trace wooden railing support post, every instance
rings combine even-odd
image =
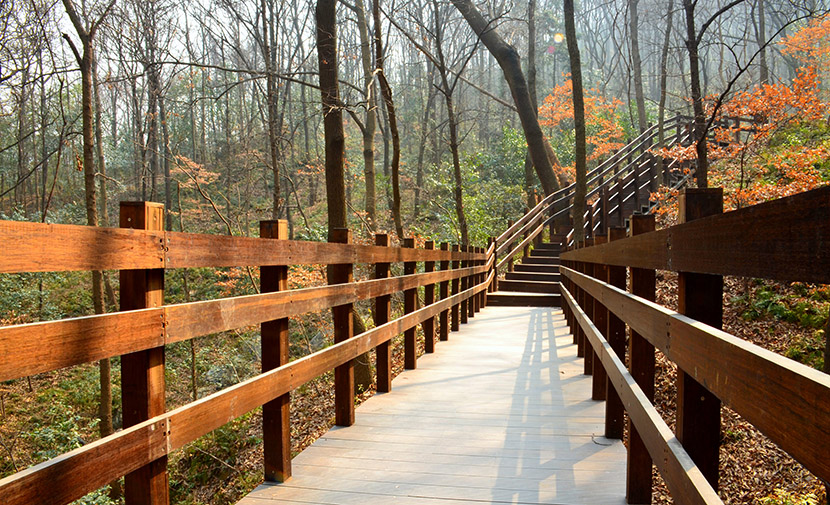
[[[498,291],[498,281],[497,256],[496,251],[498,244],[495,237],[490,237],[490,241],[493,245],[493,257],[494,261],[491,267],[491,271],[493,274],[492,282],[488,288],[488,293],[492,293]]]
[[[607,382],[607,374],[595,350],[593,353],[592,380],[592,399],[599,401],[606,400]],[[593,321],[595,325],[600,331],[605,339],[608,340],[608,310],[598,299],[593,298]],[[607,277],[607,266],[603,264],[595,263],[590,274],[595,278],[605,283]],[[594,240],[595,245],[604,244],[607,240],[607,236],[597,234]]]
[[[507,271],[509,272],[513,272],[514,270],[514,260],[512,255],[511,255],[508,260],[507,267]],[[513,225],[513,221],[512,220],[508,220],[508,228],[509,228]],[[513,248],[512,242],[511,242],[509,247],[507,248],[508,252]]]
[[[424,333],[425,343],[425,353],[433,353],[435,344],[435,317],[430,317],[422,322],[422,328]],[[435,284],[427,284],[424,288],[424,307],[433,304],[435,300]],[[434,272],[435,268],[435,261],[424,261],[424,273]],[[434,242],[431,240],[425,242],[425,249],[430,251],[434,249]]]
[[[392,387],[392,371],[391,348],[391,341],[387,341],[376,346],[376,386],[379,393],[391,392]],[[382,295],[374,298],[374,312],[373,316],[375,325],[377,327],[387,323],[391,317],[391,295]],[[389,278],[390,274],[390,263],[375,263],[375,279]],[[375,245],[383,247],[389,247],[389,239],[387,234],[383,233],[379,233],[375,235]]]
[[[452,304],[451,325],[451,331],[458,331],[460,328],[460,318],[461,314],[460,307],[460,303]],[[460,291],[461,279],[457,277],[451,281],[451,295],[457,295]],[[452,262],[452,269],[458,269],[461,267],[461,260],[456,260]],[[460,247],[457,243],[452,246],[452,252],[460,252]]]
[[[447,341],[449,336],[449,316],[450,310],[448,309],[441,312],[439,318],[439,339],[442,341]],[[441,281],[439,291],[441,301],[449,298],[449,288],[450,282],[449,280]],[[442,271],[446,271],[450,269],[450,260],[442,260],[440,263],[440,268]],[[445,242],[441,243],[440,250],[445,252],[449,251],[449,244]]]
[[[467,299],[467,320],[474,318],[476,310],[475,304],[478,297],[474,296]],[[472,288],[476,284],[477,276],[478,275],[472,274],[467,276],[466,289]],[[472,246],[467,246],[467,253],[473,255],[476,251],[476,247]],[[476,260],[470,259],[467,263],[468,267],[474,267],[478,264]]]
[[[582,335],[584,360],[583,375],[592,375],[595,352],[585,336],[583,331]],[[583,299],[583,310],[590,321],[594,321],[594,299],[586,292],[582,289]],[[589,263],[583,263],[583,273],[590,276],[593,275],[593,264]],[[584,242],[584,247],[592,247],[594,243],[594,238],[586,238]]]
[[[624,406],[614,387],[608,382],[607,387],[605,432],[606,439],[622,439],[624,431]],[[608,310],[608,319],[606,339],[621,361],[625,364],[626,328],[624,322],[612,312]],[[623,290],[626,290],[626,268],[619,266],[607,266],[606,282]],[[611,227],[609,231],[608,240],[613,241],[625,238],[625,229],[621,227]]]
[[[416,327],[414,326],[404,331],[404,368],[408,370],[416,369],[417,364],[417,350]],[[408,314],[414,312],[416,308],[417,288],[413,288],[404,291],[404,314]],[[412,261],[410,262],[404,262],[404,275],[412,275],[416,273],[417,262]],[[415,248],[415,238],[404,238],[402,247],[407,248]]]
[[[475,307],[475,311],[478,312],[484,307],[485,302],[486,292],[482,290],[476,297]],[[481,284],[486,280],[485,273],[478,273],[475,278],[475,285]],[[485,253],[485,249],[482,247],[476,247],[475,252],[482,255]],[[476,265],[480,267],[485,265],[485,261],[481,260],[477,260]]]
[[[678,368],[677,379],[677,412],[676,435],[714,490],[718,490],[718,480],[721,410],[721,401],[694,379],[691,373]],[[691,318],[717,328],[722,328],[722,315],[723,277],[718,275],[678,272],[678,311]],[[679,195],[679,223],[723,213],[723,193],[721,188],[687,188]]]
[[[636,428],[629,420],[629,444],[627,472],[627,503],[646,504],[651,503],[652,487],[652,460],[645,445]],[[648,399],[653,401],[654,389],[655,349],[642,335],[632,331],[629,343],[629,365],[631,373],[637,383]],[[655,270],[630,268],[632,294],[651,301],[655,301],[656,285]],[[649,232],[655,229],[655,215],[635,215],[631,216],[631,236]]]
[[[523,248],[523,258],[527,258],[530,254],[530,245],[528,242]],[[528,238],[530,232],[528,228],[523,234],[522,239],[525,240]],[[526,206],[524,210],[524,215],[526,216],[530,211]]]
[[[617,215],[618,221],[617,225],[620,227],[624,227],[624,176],[617,179],[616,187],[617,195]]]
[[[472,301],[468,298],[460,302],[460,323],[465,325],[468,321],[469,313],[469,306]],[[460,279],[460,291],[464,291],[469,287],[470,281],[470,277],[465,274]],[[468,258],[461,261],[461,268],[467,268],[471,266],[471,262]],[[459,249],[462,253],[468,254],[471,248],[467,245],[461,245]]]
[[[585,336],[581,326],[574,319],[574,342],[577,346],[577,357],[585,357]],[[585,303],[585,291],[574,283],[573,285],[576,302],[584,311]],[[585,273],[586,269],[586,263],[579,261],[575,262],[575,269],[581,273]],[[576,249],[583,247],[583,242],[575,242],[574,247]]]
[[[339,426],[350,426],[354,424],[354,362],[350,361],[335,368],[335,424]],[[353,318],[353,303],[332,307],[332,312],[334,332],[334,343],[340,343],[354,336]],[[328,284],[343,284],[353,282],[353,266],[350,262],[345,264],[329,264],[328,269]],[[343,243],[347,244],[351,242],[351,231],[345,228],[334,228],[329,231],[329,242]]]
[[[291,477],[290,398],[290,394],[285,394],[263,405],[262,417],[264,465],[264,480],[271,482],[284,482]],[[289,363],[289,318],[282,318],[261,323],[261,367],[263,373]],[[261,293],[288,290],[288,266],[260,266]],[[260,237],[264,238],[284,240],[288,239],[288,220],[260,221]]]
[[[123,426],[128,428],[165,412],[165,355],[163,346],[123,355],[121,359]],[[165,505],[169,503],[169,487],[166,455],[126,475],[124,488],[126,505]],[[124,311],[163,306],[164,268],[144,270],[120,270],[120,309]],[[164,205],[152,202],[120,202],[120,227],[154,231],[163,231],[164,215]]]

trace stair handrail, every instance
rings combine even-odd
[[[497,256],[510,248],[512,244],[521,239],[521,244],[527,244],[549,224],[562,215],[569,213],[573,204],[567,204],[575,195],[575,182],[548,195],[501,234],[497,237],[495,252]],[[654,124],[645,130],[633,140],[614,153],[587,174],[588,181],[586,185],[590,186],[595,184],[615,168],[622,158],[637,150],[642,151],[633,161],[618,169],[615,175],[623,174],[623,179],[634,170],[639,168],[638,163],[649,153],[644,149],[648,142],[652,142],[659,129],[660,124]],[[665,130],[677,127],[682,124],[685,117],[681,115],[677,115],[663,122],[662,129]],[[617,178],[610,178],[604,180],[593,188],[586,194],[586,198],[593,196],[604,187],[608,187]],[[541,226],[537,226],[540,216],[546,212],[553,213],[544,221]],[[565,201],[566,207],[556,211],[556,207]],[[509,257],[522,247],[512,247]],[[498,261],[499,268],[504,264],[506,260]],[[522,236],[528,232],[528,239]],[[680,138],[686,139],[688,134]]]

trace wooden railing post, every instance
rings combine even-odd
[[[613,439],[622,439],[624,430],[624,406],[614,387],[609,382],[607,388],[605,434],[606,438]],[[625,364],[626,328],[624,322],[612,312],[608,310],[608,319],[606,339],[621,361]],[[606,282],[622,290],[626,290],[626,267],[608,265],[607,270]],[[611,227],[609,231],[608,240],[613,241],[625,238],[625,229],[621,227]]]
[[[335,424],[339,426],[350,426],[354,424],[354,368],[353,359],[346,363],[335,368]],[[331,308],[332,312],[334,332],[334,343],[340,343],[350,338],[354,335],[353,318],[353,304],[345,304]],[[343,284],[353,282],[353,265],[349,263],[328,265],[328,284]],[[347,244],[351,243],[351,231],[345,228],[334,228],[329,231],[329,242],[343,243]]]
[[[530,254],[530,245],[528,242],[523,248],[523,258],[527,258]],[[523,234],[521,239],[526,240],[529,236],[530,230],[528,228]],[[525,217],[529,212],[529,209],[525,206],[524,213]]]
[[[460,303],[452,304],[451,325],[451,331],[458,331],[460,328]],[[460,291],[460,285],[461,279],[457,277],[451,281],[451,295],[457,295]],[[452,269],[459,269],[461,266],[461,260],[456,260],[452,262]],[[460,247],[457,243],[452,246],[452,252],[460,252]]]
[[[647,504],[651,503],[652,487],[652,460],[636,428],[629,420],[629,444],[627,474],[627,503]],[[642,335],[632,331],[629,343],[629,365],[631,373],[637,383],[648,399],[653,401],[654,389],[655,349]],[[656,276],[654,270],[635,268],[630,268],[632,294],[654,302],[656,290]],[[635,215],[631,216],[631,235],[637,235],[655,230],[655,215]]]
[[[485,301],[485,291],[481,291],[475,298],[475,311],[478,312],[484,307]],[[483,283],[486,279],[485,274],[481,273],[476,275],[474,284],[477,286]],[[478,254],[484,254],[485,251],[483,247],[476,247],[474,251]],[[481,260],[476,261],[476,266],[484,266],[485,262]]]
[[[391,348],[391,341],[387,341],[376,346],[376,357],[377,391],[381,393],[390,392],[392,387],[392,371]],[[386,294],[376,297],[374,301],[374,312],[373,316],[375,325],[377,327],[387,323],[391,317],[391,295]],[[390,263],[375,263],[375,279],[389,278],[390,274]],[[387,234],[383,233],[379,233],[375,235],[375,245],[385,247],[389,247],[389,239]]]
[[[676,434],[686,450],[714,489],[718,490],[718,477],[720,434],[720,400],[695,380],[691,372],[677,369],[677,413]],[[678,311],[691,318],[717,328],[722,328],[722,315],[723,277],[715,275],[680,272],[678,276]],[[723,213],[723,193],[721,188],[687,188],[679,196],[679,223]]]
[[[592,375],[595,352],[583,332],[583,346],[584,360],[583,375]],[[583,290],[583,310],[589,320],[594,321],[594,299],[588,293]],[[583,273],[589,276],[593,276],[593,264],[589,263],[583,263]],[[594,243],[594,238],[586,238],[584,241],[585,247],[592,247]]]
[[[446,309],[441,312],[439,318],[439,339],[442,341],[447,341],[449,334],[449,314],[450,310]],[[441,282],[439,292],[441,301],[449,298],[449,289],[450,281],[446,280]],[[450,268],[450,260],[442,260],[440,263],[440,269],[447,272]],[[449,251],[449,243],[443,242],[440,247],[441,251],[445,252]]]
[[[514,270],[514,260],[512,255],[511,255],[508,260],[507,269],[508,272],[513,272]],[[513,225],[513,221],[512,220],[508,220],[508,228],[512,226]],[[508,249],[507,247],[508,253],[512,248],[512,242],[510,242]]]
[[[575,331],[573,336],[574,342],[577,346],[577,357],[585,357],[585,336],[581,326],[574,320],[574,325]],[[573,283],[575,298],[578,305],[584,310],[585,304],[585,293],[582,288]],[[581,273],[585,273],[586,269],[586,264],[578,260],[575,264],[575,270]],[[578,249],[584,246],[584,242],[574,242],[574,249]]]
[[[600,234],[607,235],[610,227],[609,220],[609,211],[608,190],[608,186],[603,186],[601,190],[600,204],[601,208],[601,221]]]
[[[477,297],[474,296],[467,299],[467,320],[474,318],[476,310],[475,309],[475,305]],[[466,289],[472,288],[476,283],[476,275],[472,274],[467,276]],[[467,246],[467,253],[473,255],[477,249],[473,246]],[[477,261],[472,259],[467,262],[468,267],[473,267],[477,265]]]
[[[425,353],[433,353],[435,344],[435,317],[430,317],[422,322],[422,328],[424,333],[425,343]],[[435,300],[435,284],[427,284],[424,288],[424,305],[427,306],[433,304]],[[424,261],[424,270],[426,274],[435,271],[435,261]],[[431,240],[425,242],[425,249],[429,251],[434,250],[434,242]]]
[[[624,225],[624,192],[624,176],[617,179],[617,185],[616,183],[617,193],[617,208],[618,226],[623,227]]]
[[[460,323],[465,324],[468,322],[470,299],[465,299],[460,302]],[[465,274],[460,279],[460,291],[464,291],[469,287],[470,277]],[[470,249],[468,245],[461,245],[459,249],[461,253],[468,254]],[[470,260],[465,259],[461,261],[461,268],[468,268],[471,264]]]
[[[414,326],[404,331],[404,368],[408,370],[415,369],[417,365],[417,351],[416,328]],[[416,308],[417,288],[404,290],[404,314],[408,314],[414,312]],[[412,261],[408,262],[404,262],[404,275],[412,275],[416,273],[417,262]],[[404,238],[402,247],[407,248],[415,248],[415,238]]]
[[[607,374],[595,350],[593,354],[592,377],[592,400],[602,401],[606,399],[607,384]],[[598,299],[593,298],[593,321],[595,325],[600,331],[605,339],[608,340],[608,310]],[[592,269],[591,275],[602,282],[605,282],[607,278],[607,266],[603,264],[595,263]],[[595,245],[604,244],[607,240],[607,236],[597,234],[594,240]]]
[[[492,293],[498,291],[498,272],[497,267],[498,257],[496,251],[498,244],[495,237],[490,237],[490,241],[493,245],[493,256],[494,260],[490,270],[493,274],[492,282],[488,288],[488,293]]]
[[[164,346],[122,355],[121,360],[123,427],[128,428],[165,412],[165,359]],[[130,473],[125,476],[125,505],[165,505],[169,503],[169,487],[166,455]],[[164,268],[145,270],[120,270],[120,307],[122,311],[163,306]],[[164,208],[162,204],[150,202],[120,202],[120,227],[153,231],[163,231]]]
[[[264,480],[272,482],[284,482],[291,477],[290,399],[290,394],[285,394],[263,405],[262,417],[264,464]],[[263,373],[289,363],[289,318],[282,318],[261,323],[261,367]],[[260,266],[261,289],[262,293],[288,290],[288,265]],[[284,240],[288,238],[288,220],[260,221],[260,237],[264,238]]]

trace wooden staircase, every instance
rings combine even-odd
[[[561,307],[560,288],[559,257],[563,236],[555,236],[553,242],[539,243],[531,250],[529,255],[522,258],[521,263],[516,265],[505,274],[505,278],[498,281],[498,291],[488,294],[488,304],[498,306],[524,306]]]

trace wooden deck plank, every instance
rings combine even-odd
[[[293,460],[294,477],[284,484],[260,486],[239,504],[297,503],[340,504],[389,503],[407,505],[507,503],[522,504],[623,504],[625,492],[625,450],[621,442],[604,439],[604,403],[590,400],[592,380],[582,374],[582,365],[559,309],[524,307],[488,307],[446,341],[437,344],[435,353],[421,357],[417,369],[404,372],[394,380],[391,393],[375,395],[357,409],[355,425],[330,431]]]

